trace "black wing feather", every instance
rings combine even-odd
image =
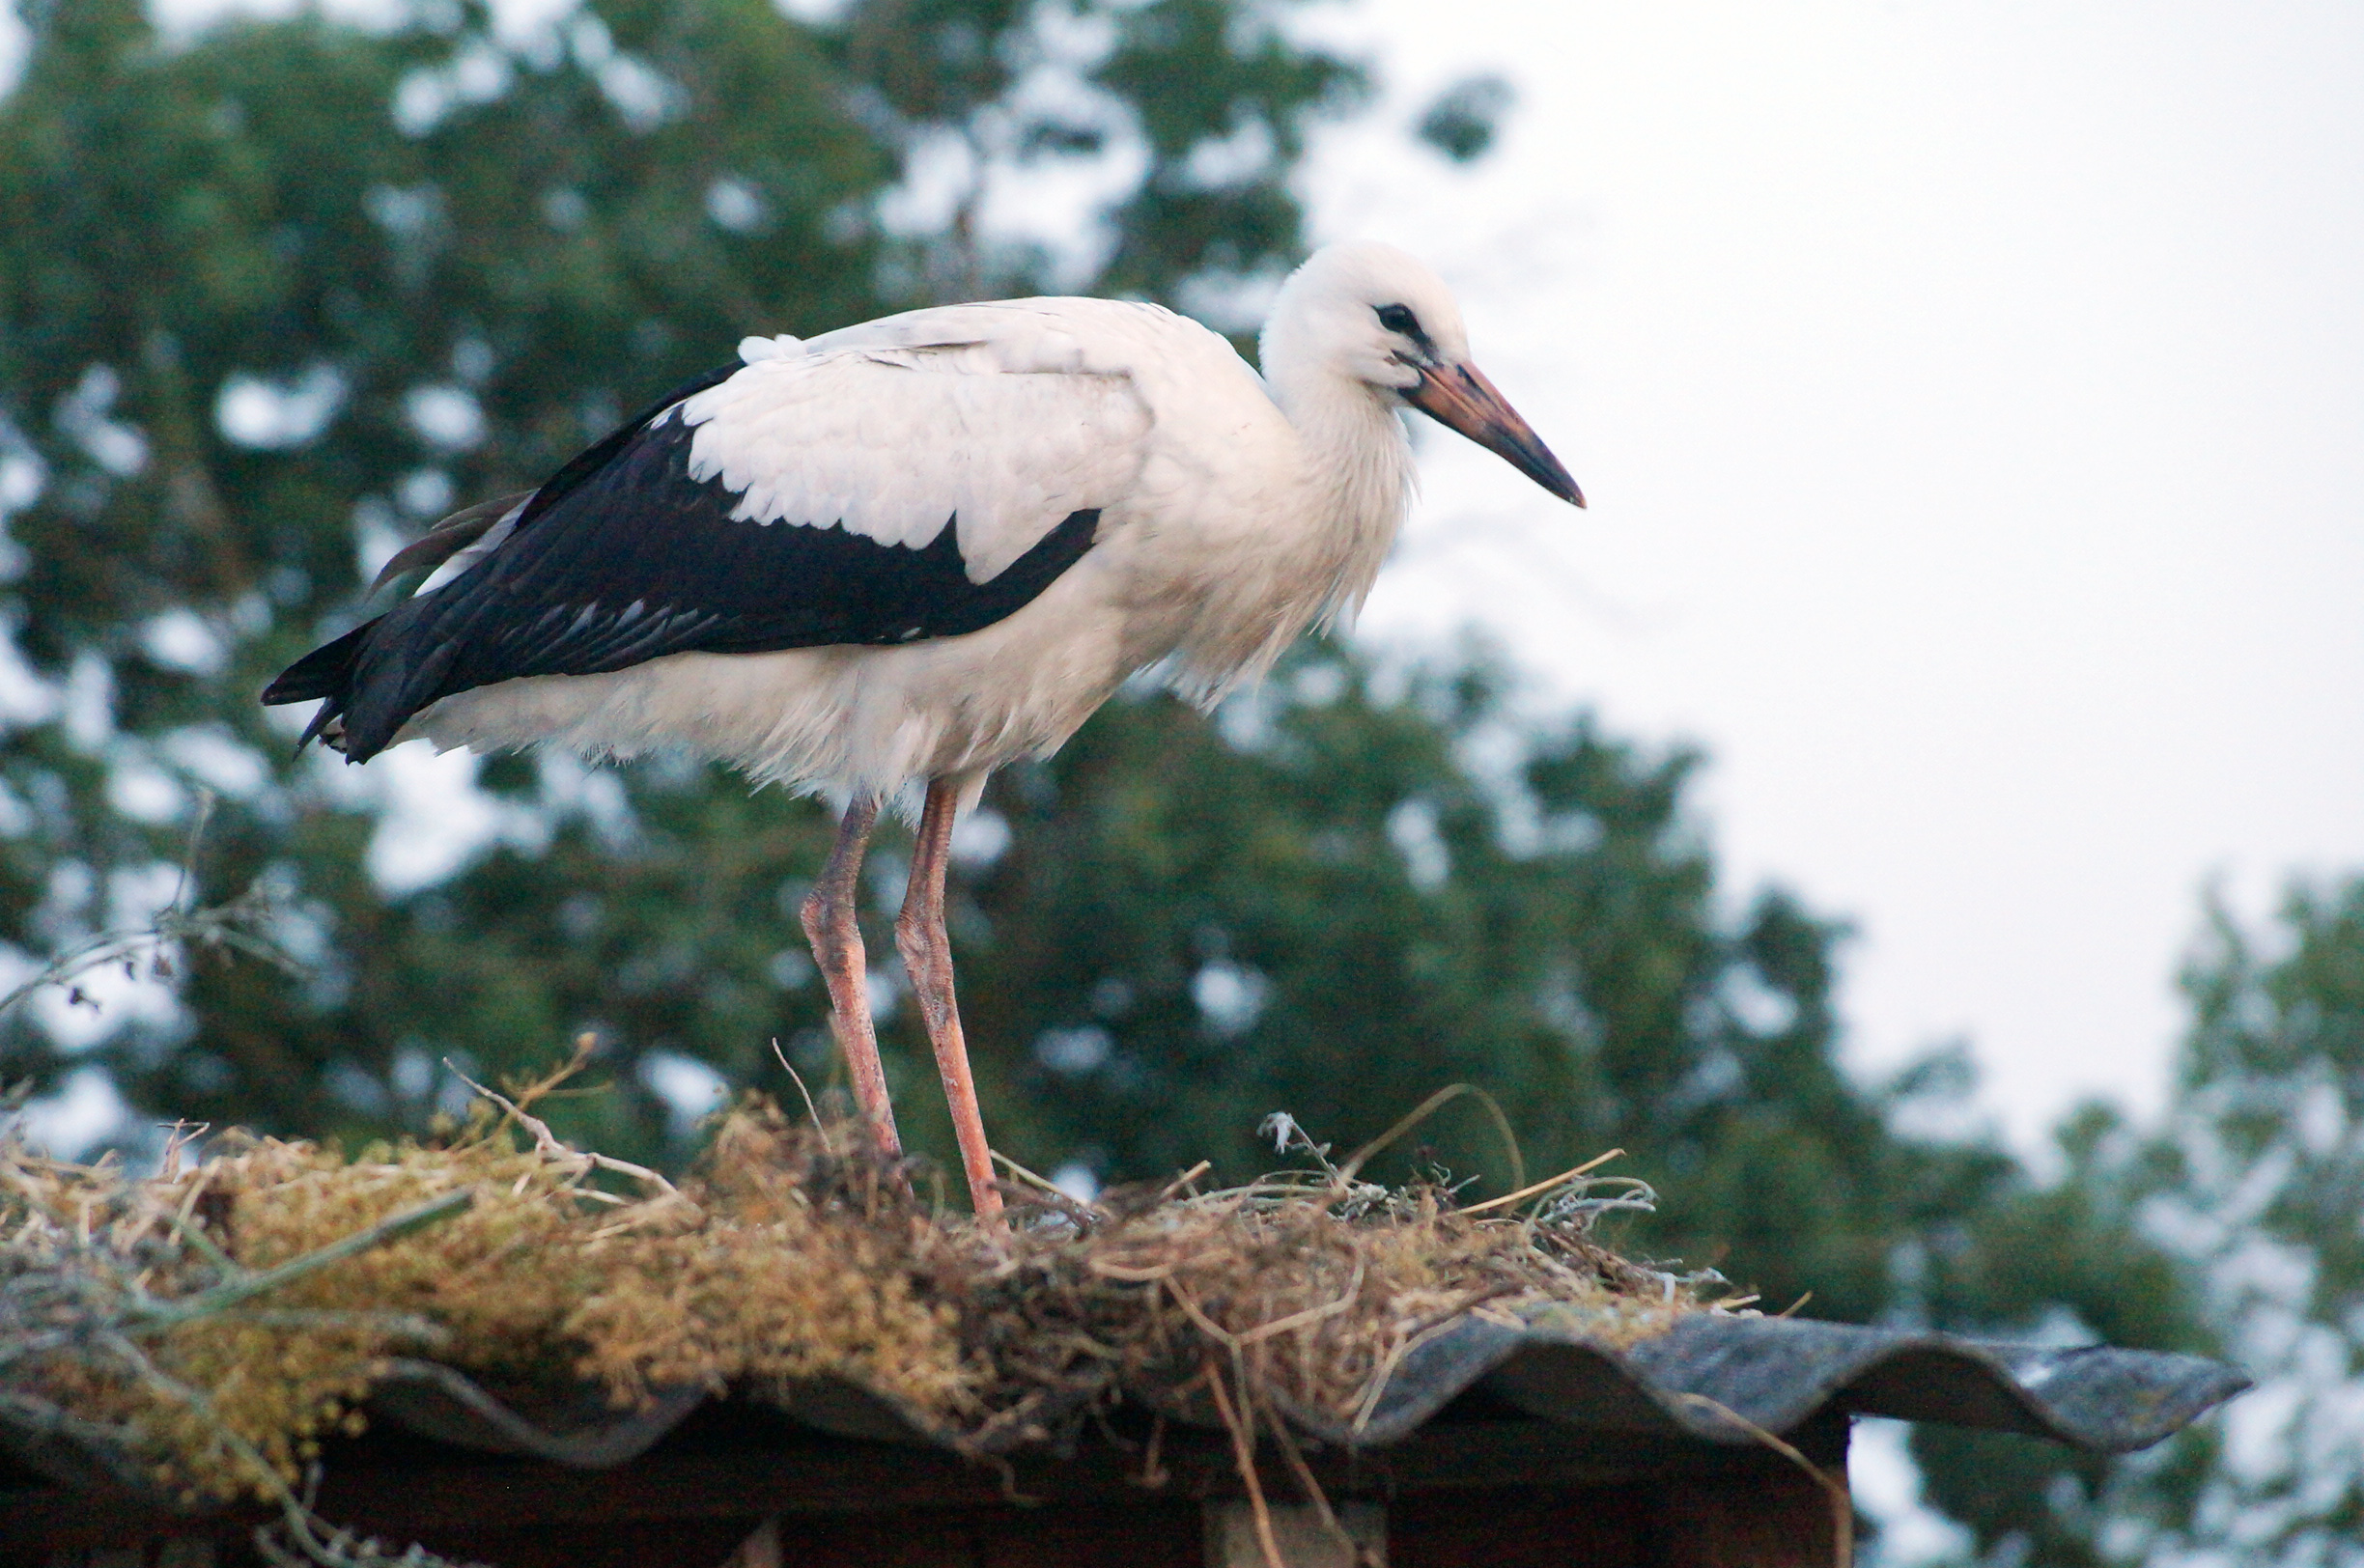
[[[266,703],[328,698],[312,733],[341,717],[344,750],[357,762],[383,748],[410,716],[445,695],[523,676],[605,673],[682,651],[747,654],[811,646],[899,643],[976,631],[1023,608],[1092,546],[1099,510],[1075,511],[988,583],[969,581],[952,516],[924,547],[882,544],[840,527],[731,518],[742,496],[717,479],[694,481],[688,472],[692,431],[678,416],[651,423],[684,398],[736,374],[732,364],[670,394],[566,465],[528,501],[509,540],[461,576],[299,660],[265,692]]]
[[[262,693],[263,705],[272,706],[331,697],[341,692],[349,681],[362,643],[378,624],[375,619],[316,649],[283,671]]]
[[[385,563],[365,592],[371,594],[411,572],[436,568],[483,537],[517,504],[535,493],[527,490],[477,503],[436,523],[429,532],[396,551]]]

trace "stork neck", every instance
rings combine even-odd
[[[1405,509],[1413,471],[1409,439],[1391,398],[1359,380],[1321,368],[1284,363],[1270,387],[1275,401],[1297,433],[1310,477],[1336,509],[1336,517],[1359,534],[1376,534],[1381,551],[1392,540]]]

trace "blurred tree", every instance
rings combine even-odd
[[[2335,884],[2292,886],[2269,938],[2246,938],[2218,904],[2183,982],[2193,1012],[2162,1167],[2162,1226],[2206,1272],[2213,1311],[2234,1350],[2266,1386],[2235,1421],[2226,1463],[2195,1494],[2189,1515],[2162,1509],[2162,1522],[2202,1553],[2279,1564],[2364,1560],[2364,875]],[[2171,1484],[2153,1491],[2174,1502],[2181,1491]]]
[[[2196,1294],[2206,1327],[2260,1383],[2221,1422],[2113,1470],[2022,1491],[2012,1506],[1988,1511],[1979,1543],[1991,1554],[2045,1562],[2350,1564],[2364,1560],[2364,877],[2288,890],[2272,933],[2246,934],[2216,900],[2181,982],[2192,1015],[2163,1134],[2143,1139],[2097,1112],[2081,1119],[2061,1201],[2067,1223],[2029,1251],[2044,1274],[2023,1289],[2056,1293],[2068,1273],[2088,1286],[2110,1281],[2085,1238],[2128,1223],[2160,1243],[2206,1290]],[[1997,1456],[1953,1453],[1920,1434],[1947,1507],[1973,1517],[1984,1486],[2008,1489],[2010,1477],[1961,1461]],[[2111,1328],[2102,1300],[2077,1306],[2095,1327]],[[2118,1271],[2129,1299],[2153,1294]]]
[[[1125,188],[1095,216],[1102,231],[1093,274],[1066,279],[1075,286],[1208,309],[1300,250],[1302,209],[1287,185],[1314,117],[1358,106],[1368,89],[1365,74],[1349,61],[1294,42],[1277,23],[1284,8],[1273,0],[1178,0],[1055,5],[1020,0],[867,0],[836,37],[851,73],[861,85],[861,117],[928,176],[943,218],[917,264],[930,289],[954,297],[980,297],[1038,285],[1060,266],[1049,249],[987,234],[983,209],[998,187],[1046,158],[1098,156],[1120,148],[1139,164]],[[1252,331],[1253,321],[1220,322],[1233,332]]]
[[[1455,163],[1472,162],[1491,148],[1501,122],[1516,99],[1512,86],[1500,75],[1482,74],[1460,81],[1443,91],[1421,117],[1415,129],[1419,139]]]
[[[159,49],[134,8],[112,0],[63,0],[31,13],[35,47],[23,84],[0,110],[0,408],[41,490],[9,522],[23,566],[8,596],[14,645],[40,686],[0,755],[18,816],[0,930],[35,951],[155,893],[200,786],[220,792],[201,884],[219,895],[263,877],[279,884],[318,975],[299,985],[267,969],[202,967],[183,988],[188,1017],[116,1030],[102,1053],[134,1103],[287,1130],[399,1122],[395,1090],[449,1049],[491,1062],[546,1051],[575,1009],[500,965],[505,932],[447,938],[445,910],[482,903],[505,862],[425,898],[389,901],[368,873],[369,797],[315,760],[296,767],[251,700],[257,681],[352,614],[358,572],[455,497],[530,484],[615,420],[620,407],[717,358],[741,334],[866,314],[878,238],[861,215],[894,165],[844,108],[824,49],[755,0],[582,13],[516,48],[496,44],[481,10],[427,5],[392,34],[370,36],[314,18],[224,27],[182,53]],[[495,767],[487,782],[512,793],[542,790],[531,764]],[[40,1065],[40,1042],[17,1025],[12,1066]],[[637,814],[611,796],[622,837]]]
[[[752,1078],[771,1035],[809,1025],[819,1002],[797,979],[793,884],[826,842],[819,809],[698,770],[651,766],[604,776],[516,758],[439,771],[442,810],[492,818],[503,847],[424,888],[393,891],[380,812],[418,763],[346,777],[331,760],[287,761],[289,735],[251,700],[271,670],[356,618],[358,584],[402,539],[459,500],[532,484],[646,398],[718,360],[747,332],[813,331],[962,290],[1036,285],[1041,255],[981,234],[969,196],[941,223],[906,210],[891,233],[879,213],[930,199],[932,140],[954,134],[1019,158],[1099,155],[1119,174],[1102,218],[1129,286],[1169,294],[1280,269],[1299,252],[1298,210],[1280,184],[1309,117],[1352,98],[1355,69],[1286,41],[1265,0],[1163,0],[1143,5],[881,0],[810,27],[757,0],[605,0],[512,38],[473,0],[417,0],[383,33],[303,18],[224,25],[181,49],[162,48],[132,0],[38,0],[26,76],[0,108],[0,489],[14,545],[6,601],[14,709],[0,747],[0,938],[34,955],[151,909],[169,889],[197,788],[221,794],[199,876],[205,897],[266,882],[287,906],[280,935],[314,962],[303,983],[264,968],[201,966],[173,1008],[121,996],[87,1054],[60,1052],[57,1028],[7,1020],[6,1072],[41,1080],[98,1061],[140,1107],[313,1133],[419,1124],[436,1099],[446,1053],[493,1072],[546,1056],[577,1027],[600,1027],[619,1058],[694,1084],[694,1060]],[[596,1136],[653,1149],[670,1120],[664,1097],[628,1071],[624,1094],[598,1103]],[[1224,245],[1149,216],[1189,199],[1237,230]]]
[[[2111,1107],[2083,1106],[2064,1121],[2055,1137],[2063,1173],[2047,1187],[2020,1186],[1950,1237],[1955,1259],[1942,1314],[1957,1325],[2069,1345],[2099,1342],[2209,1355],[2222,1348],[2202,1303],[2200,1275],[2157,1236],[2147,1206],[2159,1171],[2157,1147]],[[2012,1437],[1929,1426],[1914,1427],[1909,1441],[1931,1504],[1969,1526],[1978,1563],[2077,1568],[2144,1560],[2127,1547],[2135,1513],[2173,1511],[2180,1489],[2216,1464],[2221,1432],[2210,1420],[2130,1461],[2077,1454]]]

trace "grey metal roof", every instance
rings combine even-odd
[[[1749,1427],[1786,1434],[1832,1406],[1855,1413],[2029,1434],[2101,1452],[2125,1452],[2153,1444],[2251,1385],[2237,1368],[2195,1357],[2097,1347],[2039,1347],[1813,1321],[1701,1313],[1663,1335],[1619,1352],[1560,1331],[1517,1330],[1472,1318],[1408,1356],[1360,1428],[1317,1410],[1285,1410],[1304,1434],[1339,1446],[1380,1448],[1409,1438],[1455,1398],[1475,1390],[1568,1428],[1739,1444],[1758,1441]],[[380,1411],[410,1430],[455,1442],[595,1468],[622,1462],[659,1440],[702,1400],[690,1391],[625,1417],[592,1405],[525,1417],[446,1369],[407,1362],[374,1400]],[[896,1401],[848,1383],[826,1380],[757,1391],[800,1422],[847,1437],[956,1445],[952,1437]],[[1145,1401],[1194,1425],[1219,1426],[1212,1406],[1143,1391]]]
[[[1475,1393],[1576,1432],[1748,1445],[1760,1431],[1783,1435],[1832,1410],[2029,1434],[2101,1452],[2125,1452],[2157,1442],[2250,1385],[2237,1368],[2194,1357],[2106,1348],[2033,1347],[1907,1330],[1722,1314],[1698,1314],[1663,1335],[1618,1351],[1565,1333],[1468,1320],[1409,1355],[1360,1427],[1316,1411],[1284,1411],[1305,1435],[1348,1448],[1381,1449],[1413,1436],[1456,1398]],[[591,1388],[506,1402],[448,1367],[399,1361],[371,1400],[380,1421],[464,1447],[604,1470],[642,1454],[708,1400],[704,1390],[679,1389],[643,1411],[616,1413]],[[955,1437],[890,1398],[839,1380],[743,1390],[810,1428],[853,1438],[961,1447]],[[123,1456],[80,1447],[70,1435],[14,1424],[0,1406],[0,1447],[68,1486],[149,1489]],[[1217,1426],[1213,1408],[1140,1390],[1145,1402],[1194,1425]]]
[[[1576,1426],[1731,1442],[1756,1441],[1722,1411],[1776,1435],[1794,1429],[1830,1405],[1862,1414],[2034,1435],[2100,1452],[2125,1452],[2152,1445],[2251,1385],[2237,1368],[2198,1358],[2103,1347],[2048,1348],[1813,1321],[1702,1314],[1620,1354],[1545,1332],[1522,1332],[1477,1320],[1433,1342],[1394,1381],[1361,1441],[1385,1443],[1407,1434],[1456,1393],[1478,1385],[1534,1414]]]

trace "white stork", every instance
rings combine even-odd
[[[307,730],[358,764],[404,739],[488,750],[548,745],[601,758],[673,746],[734,764],[756,781],[829,792],[846,802],[830,857],[802,910],[860,1108],[884,1151],[900,1152],[866,996],[856,875],[881,802],[924,780],[916,845],[896,935],[950,1102],[975,1211],[991,1222],[1000,1206],[956,1010],[943,897],[951,829],[998,766],[1054,751],[1133,674],[1156,665],[1201,706],[1261,674],[1300,631],[1360,606],[1405,516],[1414,470],[1399,409],[1414,406],[1504,457],[1560,499],[1585,504],[1566,470],[1471,362],[1458,307],[1433,272],[1391,246],[1360,241],[1321,249],[1285,282],[1260,341],[1261,378],[1215,332],[1150,303],[1043,297],[917,310],[811,338],[747,338],[735,361],[669,393],[530,491],[464,511],[400,553],[380,580],[434,564],[415,596],[289,667],[262,695],[266,705],[325,699]]]

